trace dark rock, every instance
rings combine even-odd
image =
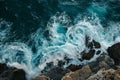
[[[87,45],[88,48],[93,49],[93,45],[94,46],[92,42],[88,42],[90,43]]]
[[[85,60],[83,59],[87,60],[91,59],[94,55],[95,54],[95,50],[90,50],[87,54],[84,50],[81,54],[82,54],[82,60]]]
[[[61,67],[64,65],[65,65],[65,61],[60,60],[59,62],[58,60],[58,66]]]
[[[94,40],[93,41],[94,47],[96,48],[100,48],[101,47],[100,43],[99,43]]]
[[[114,59],[116,65],[118,65],[120,62],[120,43],[117,43],[113,45],[107,49],[109,56]]]
[[[7,65],[4,63],[0,63],[0,74],[1,74],[6,70],[8,69]]]
[[[91,41],[89,36],[86,35],[85,37],[86,37],[85,41],[86,47],[90,48],[91,49],[96,48],[100,48],[101,47],[100,43],[96,42],[98,41],[93,40]]]
[[[103,68],[107,69],[114,68],[114,63],[113,58],[112,60],[109,56],[105,55],[99,55],[101,56],[96,59],[96,60],[89,63],[88,63],[93,73],[95,73],[99,70]]]
[[[49,71],[42,74],[43,75],[48,76],[50,79],[55,80],[61,80],[61,79],[66,73],[71,72],[69,70],[58,67],[56,67],[54,68]]]
[[[64,57],[65,62],[68,63],[73,59],[68,58],[67,55]]]
[[[97,42],[97,41],[90,39],[90,37],[86,35],[85,38],[85,43],[87,50],[89,50],[89,52],[85,52],[87,51],[85,50],[79,55],[83,55],[80,57],[83,59],[79,59],[80,61],[85,60],[90,60],[95,54],[96,53],[97,55],[101,53],[101,51],[100,50],[96,52],[97,51],[94,49],[99,48],[101,47],[100,43]]]
[[[90,40],[90,37],[86,35],[85,38],[85,43],[86,47],[87,47],[91,49],[93,48],[93,44]]]
[[[22,69],[17,69],[16,71],[15,69],[11,76],[11,80],[26,80],[25,73]]]
[[[49,62],[48,64],[47,62],[47,68],[52,68],[54,66],[53,62]]]
[[[17,69],[13,67],[8,67],[6,64],[2,63],[4,64],[0,64],[0,80],[26,80],[25,74],[24,70],[20,69]]]
[[[97,54],[97,55],[101,53],[101,51],[99,49],[96,54]]]
[[[70,71],[75,71],[82,68],[82,65],[74,65],[72,64],[68,66],[67,69],[72,70]]]

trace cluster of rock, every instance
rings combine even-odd
[[[93,40],[93,41],[90,42],[86,44],[89,49],[90,47],[90,50],[87,54],[84,50],[82,54],[82,59],[80,60],[87,60],[91,59],[94,55],[99,53],[101,55],[98,58],[93,61],[88,63],[85,65],[75,65],[71,64],[71,65],[65,68],[63,68],[60,66],[54,67],[48,71],[46,71],[41,74],[33,79],[30,80],[120,80],[120,68],[119,64],[120,58],[120,43],[117,43],[107,49],[108,53],[108,55],[105,54],[100,52],[101,51],[94,51],[94,48],[99,48],[100,46],[100,44]],[[9,67],[5,64],[2,64],[1,62],[0,67],[0,80],[26,80],[25,73],[23,70],[14,68],[13,67]],[[63,63],[64,62],[60,61],[59,65],[62,65]]]
[[[60,69],[56,68],[53,68],[55,69],[49,72],[46,72],[46,74],[43,74],[39,76],[32,80],[120,80],[120,70],[119,66],[115,66],[114,60],[112,59],[107,55],[102,55],[99,57],[94,61],[87,64],[80,69],[79,69],[75,71],[71,71],[70,68],[68,71],[70,70],[70,72],[67,73],[66,69],[65,71],[64,71],[59,68]],[[71,68],[76,68],[75,66]],[[64,75],[62,77],[62,74],[66,74]]]
[[[120,43],[116,43],[118,44],[115,44],[107,49],[108,53],[108,55],[104,54],[105,53],[100,54],[100,56],[95,60],[83,66],[79,65],[74,65],[72,64],[65,69],[63,69],[60,67],[54,68],[44,74],[42,74],[34,79],[32,80],[120,80],[120,68],[119,64],[120,58]],[[87,45],[90,45],[86,47],[91,48],[91,50],[87,53],[86,54],[83,50],[82,60],[88,60],[93,57],[95,53],[94,48],[95,46],[95,48],[99,48],[100,46],[100,44],[93,40],[93,41],[88,43]],[[99,52],[101,51],[97,52],[97,53],[101,53]]]

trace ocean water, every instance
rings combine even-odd
[[[86,35],[90,37],[91,40],[95,40],[101,44],[101,48],[98,50],[101,50],[101,54],[103,52],[107,54],[106,49],[110,46],[118,42],[120,42],[120,10],[119,12],[120,6],[120,0],[66,0],[0,0],[0,62],[3,63],[7,63],[9,66],[13,66],[25,70],[28,76],[33,75],[37,75],[41,73],[41,71],[45,69],[47,65],[47,63],[53,62],[53,66],[57,66],[59,60],[64,60],[66,56],[72,60],[68,63],[64,63],[66,64],[62,67],[66,67],[71,64],[75,64],[77,65],[82,64],[86,64],[86,63],[96,59],[99,55],[94,55],[94,57],[90,60],[86,60],[80,61],[81,56],[81,52],[85,50],[88,51],[90,50],[85,46],[85,39]]]

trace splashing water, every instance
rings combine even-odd
[[[28,75],[32,75],[42,71],[47,65],[47,63],[53,62],[53,63],[56,67],[58,63],[58,61],[63,60],[66,56],[71,59],[73,59],[68,63],[67,63],[62,67],[65,67],[71,64],[76,64],[76,65],[80,64],[84,64],[90,61],[80,61],[79,58],[81,58],[81,52],[86,49],[87,49],[85,45],[85,37],[86,35],[90,37],[92,39],[100,43],[101,44],[101,48],[100,48],[102,52],[106,52],[106,49],[110,46],[116,43],[116,42],[120,42],[120,24],[119,22],[115,23],[116,22],[110,22],[107,27],[103,27],[101,23],[100,19],[97,14],[97,13],[100,14],[101,13],[103,17],[104,15],[102,14],[106,14],[106,7],[104,8],[102,8],[97,5],[92,5],[94,6],[91,6],[87,9],[89,13],[92,9],[93,11],[91,12],[98,11],[95,13],[90,13],[93,15],[91,16],[84,16],[82,19],[80,15],[78,15],[73,21],[70,17],[70,16],[63,12],[64,13],[56,13],[56,15],[52,16],[47,24],[46,29],[44,30],[40,27],[37,31],[31,34],[30,39],[31,41],[32,39],[33,44],[32,46],[28,46],[28,43],[23,43],[18,41],[14,42],[10,42],[3,44],[3,41],[7,39],[9,37],[8,33],[9,34],[11,27],[12,24],[4,20],[0,20],[0,45],[0,62],[2,63],[6,63],[11,66],[15,66],[15,67],[24,69],[28,74]],[[95,10],[97,9],[101,9],[103,10],[102,12]],[[34,51],[33,52],[32,47],[35,47],[36,50]],[[93,56],[95,57],[91,59],[93,60],[97,57],[100,55],[97,56]],[[4,24],[5,28],[2,27]],[[94,7],[97,6],[97,8]]]

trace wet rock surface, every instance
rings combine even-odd
[[[96,50],[101,48],[101,44],[94,40],[90,39],[90,37],[88,36],[87,35],[85,36],[85,45],[86,45],[87,50],[85,50],[79,54],[81,54],[81,60],[83,61],[83,60],[89,60],[94,57],[95,54],[98,55],[102,52],[100,50]],[[88,50],[88,51],[87,51]]]
[[[94,56],[95,52],[95,50],[90,50],[87,54],[84,50],[82,53],[82,60],[89,60]]]
[[[114,59],[116,65],[118,65],[120,62],[120,43],[117,43],[113,45],[107,49],[109,56]]]
[[[40,75],[44,75],[48,77],[52,80],[61,80],[61,79],[66,73],[70,72],[70,70],[61,68],[62,67],[56,67],[52,69],[51,69],[48,71]]]
[[[0,63],[0,80],[26,80],[25,74],[24,70],[20,69],[17,69],[13,67],[9,67],[5,64],[4,63]]]

